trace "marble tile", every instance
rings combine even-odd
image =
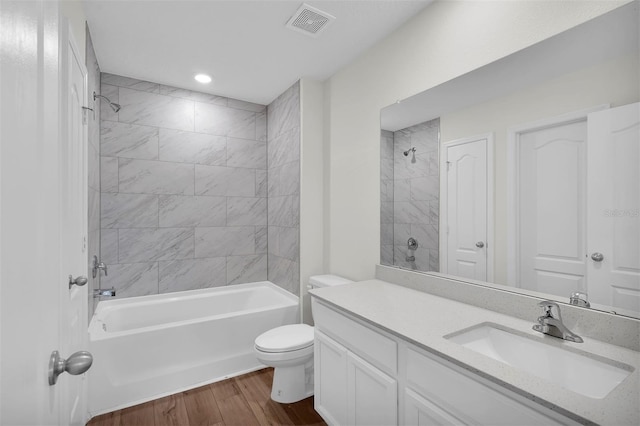
[[[267,176],[267,170],[255,170],[256,180],[255,195],[259,197],[267,197],[267,189],[268,185]]]
[[[393,202],[394,198],[394,181],[392,180],[384,180],[382,181],[381,182],[381,191],[380,198],[381,196],[381,201],[386,202]]]
[[[119,192],[155,194],[175,194],[190,195],[194,193],[194,166],[190,164],[184,164],[144,160],[119,159]]]
[[[227,143],[225,137],[182,131],[167,129],[160,129],[159,148],[159,159],[164,161],[192,163],[210,165],[225,165],[227,154],[226,149]]]
[[[141,262],[146,261],[169,260],[192,258],[194,255],[194,228],[152,228],[148,229],[143,228],[139,229],[119,229],[118,254],[119,262]]]
[[[109,266],[118,263],[118,229],[101,229],[100,234],[100,252],[99,256],[100,260]]]
[[[435,176],[427,176],[425,177],[410,179],[410,199],[414,201],[430,201],[439,198],[439,179]]]
[[[427,152],[434,151],[438,149],[438,135],[439,129],[436,127],[428,127],[421,129],[417,129],[411,133],[411,145],[415,147],[420,152]]]
[[[279,251],[279,234],[281,227],[275,226],[268,226],[267,232],[268,240],[268,253],[271,254],[278,255]]]
[[[299,229],[300,221],[300,196],[301,195],[298,194],[291,196],[291,210],[293,227],[298,227]]]
[[[437,226],[438,226],[439,222],[439,200],[434,200],[430,202],[429,203],[428,222],[427,221],[423,221],[424,223],[428,223]]]
[[[88,147],[87,154],[88,183],[88,187],[95,190],[99,192],[100,190],[100,156],[99,152],[91,142],[86,146]]]
[[[267,152],[267,144],[263,142],[259,142],[250,140],[232,138],[228,138],[226,154],[227,154],[226,165],[230,167],[237,167],[261,169],[267,169],[267,164],[266,158]]]
[[[394,179],[393,198],[393,202],[406,201],[411,201],[411,179]]]
[[[393,245],[393,234],[394,236],[393,228],[393,224],[389,223],[381,223],[380,229],[381,239],[381,244],[384,245],[389,245],[389,244]]]
[[[226,261],[225,257],[217,257],[219,258],[193,259],[169,261],[163,261],[159,262],[159,293],[165,293],[192,290],[213,287],[222,286],[226,284]]]
[[[381,202],[381,223],[393,223],[394,219],[394,203],[392,202],[388,202],[385,201]]]
[[[299,229],[295,228],[281,227],[278,236],[278,255],[285,258],[290,260],[295,261],[299,259]]]
[[[227,226],[241,226],[252,225],[256,226],[267,225],[267,198],[235,197],[227,197]]]
[[[394,162],[393,157],[389,157],[391,158],[381,158],[381,170],[380,172],[382,181],[383,180],[392,180],[394,177]]]
[[[394,139],[393,132],[386,130],[381,130],[381,140],[380,149],[381,147],[380,155],[381,159],[393,159],[394,151]]]
[[[436,250],[439,248],[439,236],[438,229],[437,225],[423,224],[410,224],[411,229],[410,232],[413,237],[418,241],[420,248]]]
[[[255,253],[255,228],[252,225],[243,227],[203,227],[195,228],[195,258],[212,257],[218,257],[232,255],[246,255]]]
[[[256,172],[252,169],[211,166],[195,165],[195,194],[200,195],[223,196],[239,196],[254,197],[256,194]]]
[[[393,245],[382,245],[381,248],[380,260],[381,264],[386,265],[392,266],[393,264]]]
[[[255,227],[255,251],[257,254],[266,253],[268,252],[268,226],[263,226],[261,227]]]
[[[411,232],[411,225],[402,223],[394,223],[393,226],[393,244],[399,246],[407,247],[407,241],[410,237],[414,237]]]
[[[227,106],[231,108],[234,108],[249,111],[260,113],[266,113],[266,106],[261,104],[253,103],[235,99],[229,98]]]
[[[159,196],[159,227],[201,227],[226,226],[227,208],[227,202],[225,197],[187,196],[167,195]]]
[[[396,155],[394,158],[394,179],[408,179],[429,176],[429,153],[417,152],[406,157],[403,155]]]
[[[95,102],[93,100],[94,109],[99,108],[100,110],[100,117],[101,121],[118,121],[119,113],[113,111],[109,106],[106,101],[100,98],[96,98]],[[111,102],[115,103],[119,103],[119,89],[117,86],[106,84],[102,82],[99,93],[98,94],[102,95],[108,98]]]
[[[181,130],[194,131],[194,102],[189,100],[123,88],[119,88],[119,94],[120,104],[122,108],[119,113],[119,121],[127,123],[160,127]]]
[[[414,201],[410,202],[394,202],[394,219],[396,223],[402,223],[406,224],[413,223],[424,223],[429,214],[429,202],[423,201]]]
[[[107,121],[103,121],[100,128],[101,154],[106,156],[153,160],[158,159],[158,128],[154,127],[136,125]]]
[[[295,226],[295,222],[293,208],[293,196],[281,196],[279,197],[270,197],[268,204],[268,225],[291,227]]]
[[[272,139],[269,139],[268,155],[268,168],[273,168],[295,161],[299,161],[300,157],[300,128],[297,127],[289,131]]]
[[[194,101],[226,106],[228,102],[228,98],[211,94],[184,89],[163,85],[159,85],[159,94],[164,95],[191,100]]]
[[[100,203],[101,194],[97,191],[91,188],[88,188],[88,198],[87,202],[88,206],[88,231],[95,231],[100,229],[100,215],[101,201]]]
[[[118,192],[118,159],[114,157],[100,157],[100,191],[104,193],[105,192]]]
[[[300,128],[300,101],[299,82],[297,82],[289,88],[274,100],[268,107],[268,112],[267,117],[268,123],[267,127],[268,131],[268,140],[272,140],[276,137],[295,128]]]
[[[195,104],[195,131],[197,132],[230,137],[255,140],[256,136],[256,113],[250,111],[197,102]]]
[[[142,263],[134,263],[109,265],[108,270],[109,274],[101,277],[101,288],[108,289],[114,287],[116,290],[116,298],[122,298],[158,294],[158,266],[157,262],[144,262]],[[102,300],[109,300],[114,298],[106,297]]]
[[[439,154],[438,150],[433,152],[429,152],[427,155],[427,161],[428,173],[430,176],[434,176],[438,177],[439,175]]]
[[[101,81],[103,84],[107,84],[126,88],[155,93],[159,93],[159,84],[155,83],[132,78],[116,75],[108,73],[101,73]]]
[[[227,284],[239,284],[267,280],[267,255],[263,254],[258,255],[240,256],[231,256],[227,257]]]
[[[256,141],[267,142],[267,116],[266,112],[264,113],[260,113],[256,115]]]
[[[439,250],[434,249],[430,249],[432,250],[429,250],[429,271],[438,272],[440,271],[440,267],[439,262],[440,262],[439,255]]]
[[[158,198],[156,195],[137,194],[112,193],[103,193],[101,199],[101,224],[102,228],[133,228],[154,227],[158,227]]]
[[[300,291],[299,276],[299,267],[298,263],[281,257],[269,254],[268,257],[268,280],[280,287],[298,296]]]
[[[300,161],[294,161],[277,167],[273,167],[268,170],[268,193],[270,197],[290,195],[295,195],[299,193],[300,189]]]

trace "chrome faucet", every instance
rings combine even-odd
[[[93,296],[94,298],[105,297],[114,297],[116,296],[116,292],[115,287],[110,288],[112,289],[94,289],[93,292]]]
[[[582,343],[583,339],[569,330],[563,323],[560,312],[560,308],[558,304],[552,301],[542,301],[537,305],[543,308],[544,314],[537,319],[538,323],[533,325],[533,330],[552,336],[578,343]],[[554,316],[552,310],[555,307],[558,316]]]
[[[103,262],[99,262],[97,256],[95,255],[93,256],[93,260],[92,275],[95,279],[98,273],[98,270],[104,270],[105,276],[109,275],[107,273],[107,265]]]

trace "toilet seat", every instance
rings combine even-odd
[[[272,353],[279,353],[296,351],[313,346],[314,336],[314,328],[306,324],[295,324],[277,327],[262,334],[255,339],[255,348],[261,352]]]

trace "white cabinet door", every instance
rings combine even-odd
[[[640,310],[640,104],[637,103],[590,114],[588,120],[589,147],[588,158],[588,235],[587,250],[588,290],[591,301],[597,303],[631,311],[637,315]],[[597,257],[597,253],[602,253],[602,261]]]
[[[352,353],[348,352],[347,357],[347,420],[349,425],[380,425],[387,426],[397,424],[397,384],[396,380]]]
[[[412,390],[405,388],[404,403],[404,424],[416,426],[439,426],[460,425],[465,424],[449,413],[445,411],[440,407],[424,398]]]
[[[347,349],[317,330],[315,330],[314,353],[314,391],[315,395],[314,408],[329,425],[347,425]]]

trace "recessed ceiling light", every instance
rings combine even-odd
[[[199,82],[205,84],[209,83],[213,80],[212,79],[209,75],[203,74],[198,74],[194,76],[194,79]]]

